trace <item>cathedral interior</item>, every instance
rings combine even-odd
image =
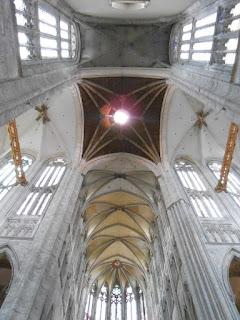
[[[240,0],[0,0],[0,320],[235,320],[240,319],[240,90]]]

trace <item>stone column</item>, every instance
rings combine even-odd
[[[192,295],[198,318],[199,319],[217,320],[238,319],[239,317],[235,308],[226,293],[220,280],[214,272],[214,268],[207,252],[206,247],[202,239],[197,218],[182,189],[178,183],[174,170],[166,165],[160,168],[160,175],[158,179],[165,204],[171,228],[174,235],[181,258],[189,287]]]
[[[17,34],[15,24],[15,15],[13,1],[0,1],[0,44],[1,42],[0,49],[0,80],[4,80],[16,78],[20,75],[20,67],[19,69],[20,61],[18,52],[17,41]]]

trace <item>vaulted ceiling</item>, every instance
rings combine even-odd
[[[149,205],[140,198],[124,192],[115,192],[99,197],[92,202],[86,211],[85,216],[87,232],[87,239],[88,243],[87,250],[87,255],[89,270],[91,277],[101,283],[107,282],[110,288],[117,282],[124,287],[130,282],[136,280],[142,284],[144,283],[150,259],[151,241],[151,226],[154,220],[154,215]]]
[[[103,77],[101,78],[87,79],[83,79],[79,86],[81,93],[84,111],[84,135],[83,158],[89,160],[105,154],[123,152],[137,155],[148,159],[156,163],[160,163],[160,116],[163,99],[167,86],[165,79],[132,78],[130,77],[115,77],[111,78]],[[124,126],[119,126],[112,120],[115,111],[119,109],[125,109],[130,115],[130,121]]]
[[[149,265],[151,258],[153,236],[153,224],[155,220],[155,216],[152,208],[148,203],[154,203],[154,195],[156,191],[156,179],[152,173],[148,171],[136,170],[129,170],[129,165],[132,166],[130,159],[128,165],[124,166],[119,166],[124,157],[120,161],[121,156],[114,162],[118,162],[118,171],[113,170],[112,164],[108,163],[109,170],[95,170],[89,171],[85,177],[83,185],[82,194],[87,202],[87,208],[84,214],[87,267],[87,272],[92,282],[97,281],[100,287],[104,283],[108,283],[110,289],[116,282],[124,288],[127,284],[137,282],[144,287],[148,276]],[[140,165],[138,169],[142,169]]]

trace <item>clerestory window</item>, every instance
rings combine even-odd
[[[190,162],[186,160],[177,160],[174,166],[177,174],[180,179],[182,185],[186,191],[193,207],[196,213],[199,218],[218,218],[218,219],[223,217],[217,205],[208,189],[206,188],[205,184],[202,179],[194,165]]]
[[[106,318],[106,313],[108,297],[108,289],[106,285],[104,284],[101,289],[100,293],[99,293],[97,302],[96,311],[96,315],[95,320],[105,320]]]
[[[92,287],[88,295],[86,303],[84,320],[124,320],[122,319],[131,320],[148,320],[147,315],[146,304],[143,292],[140,286],[138,285],[134,288],[129,284],[122,288],[117,282],[110,291],[107,283],[105,283],[98,288],[96,282]],[[135,293],[138,298],[136,299]]]
[[[210,62],[212,52],[213,42],[213,38],[215,31],[215,27],[217,15],[217,12],[214,12],[209,15],[198,19],[194,19],[191,23],[188,23],[183,26],[182,33],[180,52],[180,59],[184,61]]]
[[[228,177],[227,190],[228,193],[239,207],[240,205],[240,176],[238,172],[234,169],[232,168],[229,173]],[[217,179],[218,180],[220,179],[221,169],[222,165],[220,161],[210,161],[208,164],[209,169],[210,169]]]
[[[110,299],[111,305],[111,320],[122,320],[122,290],[118,284],[116,284],[113,288],[111,294],[111,301]]]
[[[84,320],[90,320],[94,317],[92,316],[93,314],[93,305],[96,289],[96,285],[94,284],[91,289],[88,295],[87,300],[86,306],[85,309],[85,315]]]
[[[15,6],[16,21],[17,25],[20,56],[22,60],[58,59],[74,59],[76,54],[76,32],[73,23],[68,18],[52,7],[44,2],[39,0],[36,6],[35,2],[23,0],[14,0]]]
[[[0,166],[0,200],[2,200],[7,193],[16,185],[16,177],[15,166],[13,160],[10,156],[7,156],[1,161]],[[32,164],[33,163],[33,159],[30,155],[24,154],[23,153],[22,158],[23,171],[26,172]]]
[[[126,290],[126,296],[127,314],[127,320],[137,320],[137,309],[135,296],[133,290],[131,286],[129,285]]]
[[[179,51],[179,60],[183,63],[194,62],[210,64],[217,68],[221,65],[227,66],[226,69],[234,65],[236,58],[240,28],[240,1],[232,1],[229,3],[227,2],[215,9],[216,10],[206,16],[193,18],[191,21],[185,23],[182,28]]]
[[[30,191],[21,205],[16,212],[17,215],[21,216],[42,216],[47,207],[52,199],[53,195],[61,181],[65,172],[66,168],[66,162],[62,158],[58,158],[53,160],[48,161],[48,162],[44,169],[41,171],[36,180],[30,187]]]

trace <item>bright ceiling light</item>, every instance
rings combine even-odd
[[[110,0],[110,3],[113,8],[120,9],[133,9],[137,10],[138,9],[142,9],[146,7],[150,2],[150,0]]]
[[[129,120],[129,113],[123,109],[120,109],[116,111],[113,117],[114,118],[114,122],[119,125],[125,125]]]

